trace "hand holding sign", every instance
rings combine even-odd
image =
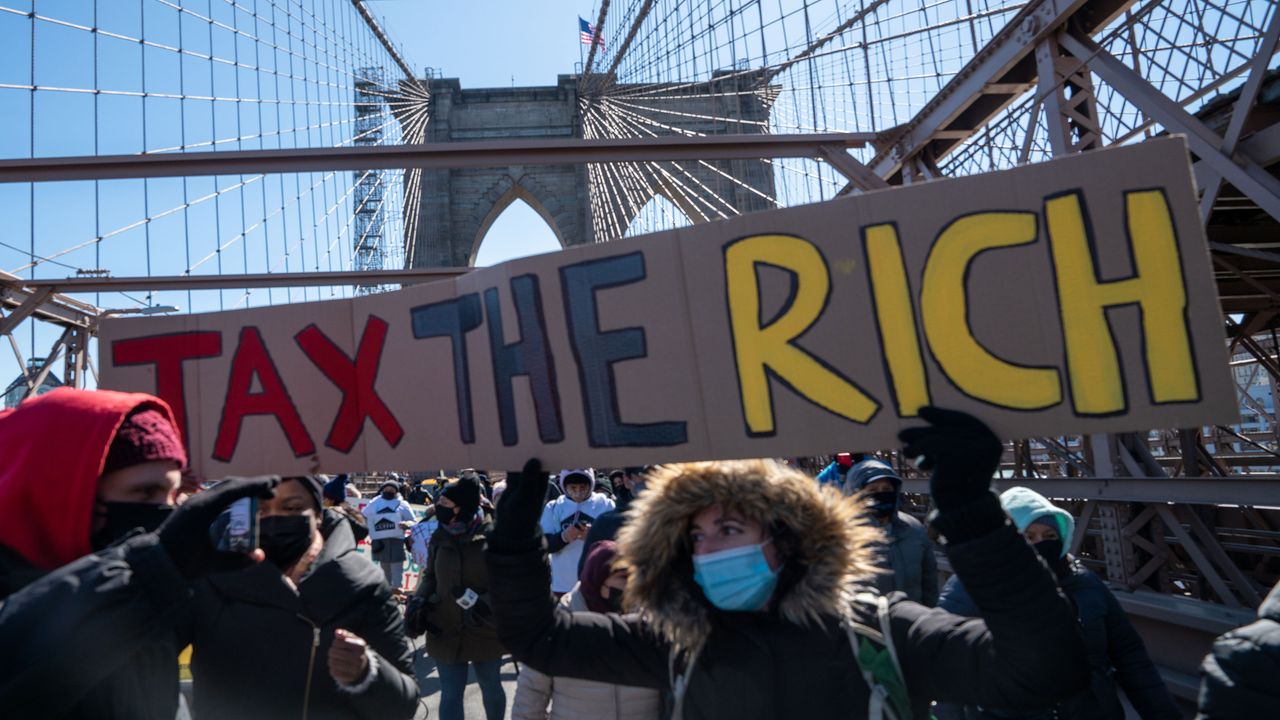
[[[535,458],[527,461],[522,471],[508,473],[506,490],[497,508],[494,527],[489,536],[488,547],[490,551],[505,554],[514,554],[536,548],[541,540],[539,528],[539,519],[544,503],[550,477],[543,471],[541,461]]]
[[[195,315],[103,321],[101,387],[157,393],[179,413],[194,470],[204,475],[382,470],[391,467],[512,466],[534,455],[560,467],[819,454],[844,446],[887,448],[922,406],[944,405],[977,414],[1004,438],[1230,424],[1238,416],[1214,284],[1184,141],[1164,138],[979,176],[944,180],[571,249],[369,297]]]
[[[956,544],[985,535],[1005,523],[1005,515],[991,487],[991,480],[1003,452],[1003,444],[981,420],[963,412],[927,406],[919,410],[919,416],[929,422],[929,426],[908,428],[899,433],[899,438],[906,444],[903,450],[905,456],[915,458],[920,468],[932,471],[930,490],[937,509],[930,516],[931,523],[943,534],[949,544]]]

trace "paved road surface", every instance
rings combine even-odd
[[[434,661],[417,651],[414,658],[414,667],[422,698],[421,706],[414,720],[422,720],[426,718],[439,718],[439,709],[440,683]],[[464,696],[464,708],[466,720],[486,720],[483,709],[480,690],[472,672]],[[502,665],[501,676],[507,697],[507,711],[505,716],[509,716],[516,685],[516,676],[515,667],[509,658]]]

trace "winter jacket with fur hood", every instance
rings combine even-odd
[[[871,610],[853,598],[873,570],[871,552],[876,530],[859,519],[859,507],[832,488],[819,489],[812,479],[768,460],[665,466],[651,475],[646,493],[636,500],[619,539],[619,560],[629,571],[625,605],[646,608],[644,616],[570,612],[552,602],[544,550],[489,554],[491,589],[501,638],[517,659],[546,674],[669,689],[689,658],[695,657],[683,701],[684,720],[708,718],[865,717],[870,692],[855,662],[843,622],[880,627]],[[926,718],[930,698],[1037,708],[1086,686],[1087,666],[1071,608],[1030,546],[1007,524],[971,540],[948,547],[949,560],[982,610],[983,619],[966,619],[915,603],[896,593],[889,598],[887,619],[916,718]],[[788,554],[771,609],[766,612],[723,612],[712,607],[694,582],[688,528],[694,514],[716,504],[772,528],[777,542]]]
[[[525,665],[520,672],[511,712],[511,720],[657,720],[660,716],[661,698],[657,689],[604,683],[568,677],[551,677]],[[572,612],[588,610],[580,585],[560,599],[560,605]]]

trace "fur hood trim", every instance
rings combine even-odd
[[[801,625],[848,617],[854,590],[875,572],[873,546],[880,532],[863,517],[855,500],[829,487],[820,488],[812,478],[768,459],[664,465],[650,473],[645,491],[633,501],[618,539],[618,562],[629,571],[625,600],[626,607],[642,609],[657,632],[677,648],[698,651],[710,633],[713,609],[693,579],[692,548],[688,535],[693,517],[708,506],[723,505],[734,513],[772,528],[780,550],[786,555],[776,610],[785,621]]]

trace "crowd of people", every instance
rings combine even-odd
[[[547,472],[536,458],[496,481],[469,469],[450,480],[407,486],[392,478],[358,511],[354,483],[344,476],[234,478],[213,482],[190,476],[178,419],[164,402],[149,395],[59,389],[0,414],[0,676],[0,716],[8,718],[410,718],[421,715],[415,652],[433,661],[439,680],[439,717],[464,718],[464,689],[474,675],[487,719],[556,720],[751,718],[985,719],[1124,718],[1123,696],[1143,720],[1183,717],[1139,637],[1107,585],[1070,553],[1076,519],[1027,487],[991,491],[1004,446],[981,421],[963,413],[924,407],[919,426],[902,431],[903,455],[929,474],[931,511],[925,524],[903,510],[903,478],[873,453],[840,453],[816,478],[776,460],[749,460]],[[1220,637],[1204,663],[1199,718],[1262,718],[1280,706],[1280,594],[1278,587],[1261,607],[1258,622]],[[190,695],[180,692],[178,654],[190,647]],[[500,672],[508,657],[520,668],[510,704]],[[226,539],[243,530],[246,516],[257,531],[251,546],[233,547]],[[417,583],[402,588],[408,558],[422,567]],[[939,552],[945,555],[951,574],[940,587]]]

